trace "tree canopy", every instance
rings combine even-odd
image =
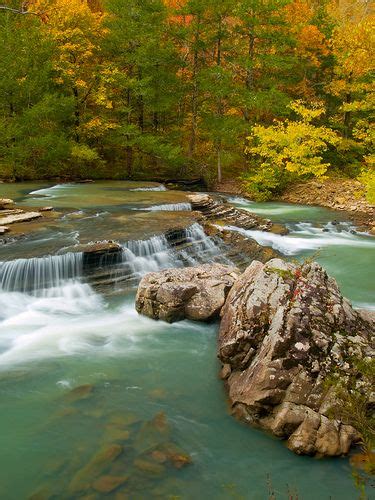
[[[2,62],[0,69],[0,177],[22,179],[51,177],[150,178],[203,176],[210,182],[235,177],[245,178],[247,186],[255,191],[264,183],[261,196],[270,196],[295,177],[307,178],[335,168],[346,175],[359,176],[371,185],[374,173],[374,131],[373,127],[375,38],[374,19],[369,2],[362,0],[330,1],[294,0],[61,0],[12,0],[0,7],[0,36],[2,44]]]

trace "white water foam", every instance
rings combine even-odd
[[[157,335],[169,334],[169,330],[190,329],[196,333],[201,326],[185,322],[172,326],[161,322],[157,322],[137,314],[132,300],[114,309],[109,308],[107,303],[87,285],[68,283],[47,297],[37,297],[14,292],[0,292],[0,369],[5,369],[40,360],[69,356],[99,356],[108,357],[141,354],[152,343],[158,343]]]
[[[131,191],[138,192],[157,191],[155,192],[163,191],[167,191],[167,188],[163,185],[158,185],[160,186],[152,187],[147,187],[135,188],[129,190]]]
[[[178,203],[176,204],[168,204],[153,206],[146,209],[144,210],[156,212],[157,211],[191,211],[193,206],[189,203]]]
[[[311,250],[317,250],[324,247],[333,246],[345,246],[367,248],[375,248],[375,238],[360,236],[351,233],[351,226],[347,225],[341,230],[332,224],[328,224],[323,228],[314,227],[311,223],[300,223],[293,226],[291,225],[287,226],[290,231],[289,235],[281,235],[255,230],[246,230],[233,226],[227,226],[228,230],[236,231],[246,236],[255,240],[263,246],[270,246],[275,249],[286,255],[295,255],[301,252]]]
[[[61,192],[59,193],[60,190],[73,187],[76,185],[69,183],[65,183],[67,184],[58,184],[54,186],[37,190],[30,192],[29,195],[34,195],[41,196],[49,198],[54,198],[58,196],[61,196]]]
[[[230,196],[232,197],[228,197],[227,200],[228,202],[235,205],[246,206],[253,204],[254,202],[245,198],[238,196]]]

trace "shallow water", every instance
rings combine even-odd
[[[235,421],[228,413],[225,390],[217,375],[219,367],[216,357],[217,324],[205,325],[186,322],[169,325],[138,316],[134,309],[134,293],[125,291],[114,297],[97,293],[82,277],[76,275],[73,280],[59,280],[49,288],[31,293],[24,293],[0,290],[0,424],[2,431],[0,439],[0,498],[7,500],[27,499],[33,492],[42,491],[46,498],[79,498],[70,490],[73,478],[103,446],[120,443],[125,449],[113,465],[112,474],[128,478],[110,498],[116,498],[267,499],[271,489],[277,499],[287,499],[296,491],[300,500],[359,498],[347,459],[319,460],[292,455],[279,441]],[[368,267],[374,255],[375,238],[351,234],[347,223],[337,227],[328,223],[338,216],[327,210],[278,204],[252,205],[250,209],[267,211],[263,215],[289,225],[292,234],[285,236],[251,234],[264,243],[277,246],[291,257],[304,257],[323,247],[318,257],[339,281],[348,296],[357,303],[367,302],[374,306],[372,269]],[[125,183],[116,185],[114,208],[108,202],[108,182],[63,188],[61,192],[71,191],[69,205],[59,195],[45,204],[63,204],[68,210],[82,211],[71,225],[78,241],[82,238],[83,217],[91,210],[103,209],[102,199],[106,198],[105,210],[112,214],[126,206],[130,209],[172,203],[183,203],[183,193],[128,191],[135,187]],[[147,428],[151,425],[154,444],[166,439],[191,456],[192,464],[179,469],[167,462],[158,472],[142,471],[135,465],[140,456],[144,457],[150,438]],[[147,243],[142,266],[162,266],[178,257],[157,241],[153,245]],[[128,233],[137,231],[140,239],[159,224],[152,211],[145,230],[137,218],[127,220],[136,228],[124,229],[123,243]],[[19,244],[24,256],[43,254],[46,247],[37,236]],[[209,241],[195,249],[203,251],[201,259],[211,260],[217,258],[213,244]],[[144,424],[164,412],[170,428],[161,432],[155,424]],[[14,258],[13,246],[1,250],[8,260]],[[102,238],[105,234],[105,223],[92,226]],[[54,240],[59,223],[45,232]],[[71,391],[82,386],[87,388],[76,399]],[[141,253],[135,242],[128,244],[130,251]],[[57,245],[64,246],[62,236]],[[87,487],[96,479],[92,476]],[[116,230],[121,233],[121,223]]]

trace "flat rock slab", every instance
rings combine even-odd
[[[12,215],[16,215],[24,213],[24,210],[18,209],[1,209],[0,212],[0,217],[4,217]]]
[[[143,278],[139,286],[136,299],[136,308],[138,312],[151,318],[165,321],[171,323],[185,319],[200,321],[209,321],[219,317],[221,309],[224,304],[229,291],[239,276],[239,272],[236,268],[219,264],[207,264],[201,266],[179,269],[171,269],[149,274]]]
[[[191,204],[193,210],[202,213],[206,219],[219,221],[228,225],[232,225],[247,230],[256,229],[264,231],[269,231],[272,226],[272,222],[269,220],[260,218],[260,217],[245,210],[239,209],[225,202],[215,200],[213,197],[207,194],[195,194],[187,196]]]
[[[0,217],[0,225],[9,225],[11,224],[25,222],[37,219],[43,216],[40,212],[28,212],[26,213],[18,214],[14,215],[10,215],[6,217]]]

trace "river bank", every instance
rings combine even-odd
[[[349,220],[351,220],[358,226],[366,230],[375,235],[375,206],[370,204],[366,199],[364,193],[364,187],[358,180],[350,179],[331,178],[324,180],[313,180],[302,182],[292,184],[279,196],[273,200],[289,203],[324,207],[346,213]],[[226,181],[213,187],[215,191],[234,195],[246,196],[246,193],[242,187],[240,181]]]

